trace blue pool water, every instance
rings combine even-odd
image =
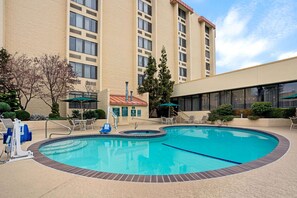
[[[40,152],[53,160],[72,166],[105,172],[127,174],[150,175],[159,175],[182,174],[212,170],[233,166],[255,160],[264,156],[271,152],[278,145],[278,140],[270,135],[250,130],[214,127],[201,127],[190,126],[186,127],[168,127],[164,128],[168,135],[159,138],[137,139],[133,138],[97,137],[88,137],[61,141],[49,144],[40,148]]]

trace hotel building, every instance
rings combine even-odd
[[[24,53],[30,56],[40,56],[44,54],[58,54],[68,60],[79,77],[74,91],[69,92],[69,98],[84,96],[95,98],[101,102],[91,105],[92,110],[99,108],[107,111],[107,107],[111,106],[113,110],[120,118],[121,123],[129,123],[131,116],[142,118],[148,118],[148,94],[137,95],[137,87],[142,84],[149,56],[155,57],[158,64],[162,47],[166,48],[168,60],[167,64],[175,84],[172,100],[180,105],[180,109],[189,113],[209,111],[224,103],[231,103],[234,108],[247,108],[255,101],[271,101],[275,107],[287,107],[295,104],[282,101],[281,87],[292,86],[292,88],[282,89],[288,94],[297,92],[297,82],[296,65],[296,58],[280,61],[216,76],[215,37],[215,25],[204,17],[196,14],[192,8],[181,0],[20,0],[0,0],[0,46],[5,48],[11,53]],[[41,100],[35,100],[29,104],[28,111],[31,113],[47,114],[51,111]],[[62,115],[71,114],[72,110],[79,108],[76,104],[62,102],[59,107]],[[126,94],[133,95],[132,102]]]

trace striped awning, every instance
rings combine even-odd
[[[148,103],[138,98],[133,96],[132,101],[130,101],[130,96],[128,97],[128,101],[126,101],[126,99],[125,95],[110,95],[110,105],[125,106],[148,106]]]

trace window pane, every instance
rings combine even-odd
[[[284,99],[284,97],[286,97],[290,96],[294,94],[297,94],[297,82],[293,82],[293,83],[280,84],[279,87],[279,107],[286,108],[293,107],[297,107],[297,98],[291,99]]]
[[[79,52],[83,52],[83,40],[79,39],[76,38],[76,50],[75,51]]]
[[[78,14],[76,14],[76,27],[83,28],[83,16]]]
[[[91,79],[98,79],[96,78],[97,74],[97,67],[93,66],[90,66],[91,70]]]
[[[210,110],[216,109],[219,105],[219,93],[211,93],[210,96]]]
[[[238,90],[232,91],[232,104],[234,109],[244,109],[244,91],[245,90],[242,89]]]
[[[91,55],[95,55],[93,56],[97,55],[97,44],[95,43],[91,43]]]
[[[256,102],[261,101],[261,97],[262,87],[257,88],[255,87],[253,88],[247,88],[246,91],[246,108],[251,108],[251,105]]]
[[[202,94],[202,110],[204,111],[209,110],[209,94]]]
[[[278,100],[277,93],[278,92],[277,85],[273,85],[269,86],[265,86],[264,89],[264,101],[267,102],[271,102],[273,107],[277,107]]]
[[[122,117],[127,117],[128,115],[128,107],[122,107]]]
[[[91,46],[91,42],[87,41],[84,42],[85,46],[84,44],[85,47],[84,52],[87,54],[91,54],[91,49],[92,51]]]
[[[192,98],[192,110],[195,111],[199,111],[200,109],[200,99],[199,95],[194,95]]]
[[[78,75],[76,76],[83,77],[83,73],[82,70],[83,72],[82,67],[83,67],[82,64],[76,63],[75,69],[75,73]]]
[[[69,45],[71,46],[69,46],[70,50],[75,51],[76,51],[76,46],[75,48],[76,44],[76,39],[74,37],[70,37]]]
[[[192,111],[192,98],[190,97],[185,97],[185,111]]]
[[[89,65],[85,65],[84,68],[84,77],[87,78],[91,78],[91,70]]]
[[[221,105],[226,104],[231,104],[231,91],[223,91],[221,92],[220,93],[220,103]]]
[[[70,25],[75,26],[76,26],[76,14],[72,12],[70,12]]]

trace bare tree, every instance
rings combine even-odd
[[[7,64],[9,65],[13,78],[13,82],[18,100],[19,100],[20,106],[22,110],[26,110],[27,107],[29,102],[38,95],[38,88],[39,84],[38,84],[41,79],[40,73],[40,69],[36,66],[38,65],[34,63],[32,58],[29,58],[24,54],[18,57],[16,53]]]
[[[62,59],[57,55],[45,55],[41,57],[34,60],[40,68],[41,76],[40,84],[39,89],[39,97],[52,109],[52,113],[55,116],[59,116],[59,109],[58,100],[61,98],[66,96],[68,91],[74,90],[73,84],[76,79],[76,76],[72,69],[71,65],[67,63],[66,59]]]

